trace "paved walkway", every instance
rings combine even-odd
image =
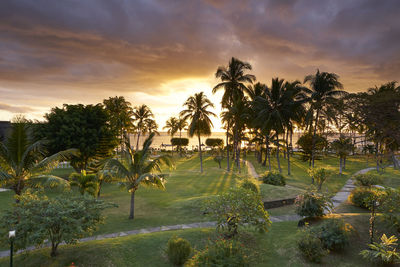
[[[100,240],[128,236],[158,232],[174,230],[215,227],[217,222],[197,222],[197,223],[163,226],[133,230],[101,235],[93,236],[85,238],[80,239],[79,242],[86,242],[96,240]],[[348,194],[349,196],[351,190],[355,187],[352,179],[349,179],[343,188],[332,198],[335,208],[347,200]],[[302,217],[295,215],[283,215],[279,216],[270,216],[270,220],[273,222],[296,221],[300,220]],[[259,176],[251,162],[245,161],[248,169],[248,173],[252,175],[253,177],[258,178]],[[37,249],[34,245],[23,250],[19,250],[14,254],[19,254],[25,252],[31,251]],[[7,257],[9,256],[9,250],[4,251],[0,251],[0,258]],[[375,168],[368,168],[359,171],[353,175],[365,173]],[[51,245],[46,243],[43,247],[48,247]]]

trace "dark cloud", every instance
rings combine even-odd
[[[268,82],[273,75],[292,79],[301,79],[318,68],[338,73],[348,90],[363,90],[377,83],[398,79],[400,71],[400,23],[398,17],[400,6],[398,0],[326,0],[218,1],[214,0],[194,1],[139,0],[135,1],[112,0],[73,0],[63,1],[41,0],[2,0],[0,4],[0,86],[20,95],[40,95],[44,97],[71,100],[82,94],[83,87],[88,97],[92,95],[101,96],[115,93],[150,92],[162,96],[166,89],[162,85],[174,80],[196,78],[210,79],[218,65],[226,64],[232,55],[251,62],[259,80]]]

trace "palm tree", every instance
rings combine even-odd
[[[160,174],[162,164],[165,164],[171,167],[173,164],[169,156],[165,155],[152,159],[150,159],[151,152],[150,147],[152,143],[155,133],[151,133],[144,143],[141,151],[132,149],[128,140],[126,144],[126,150],[124,154],[125,156],[122,161],[115,159],[109,159],[104,166],[117,177],[121,179],[121,186],[127,189],[131,194],[129,219],[134,219],[135,193],[141,184],[150,186],[154,186],[161,189],[165,189],[165,182],[164,175]]]
[[[135,108],[133,114],[136,122],[137,138],[136,150],[140,149],[139,148],[139,141],[141,133],[145,133],[146,131],[146,125],[147,121],[154,117],[153,113],[147,105],[143,104],[143,105],[136,107]]]
[[[174,117],[170,117],[166,122],[166,125],[162,128],[164,129],[168,129],[167,131],[168,135],[169,133],[172,139],[174,135],[178,130],[178,119]],[[173,152],[173,144],[172,146],[172,154]]]
[[[77,186],[81,195],[83,195],[86,193],[95,197],[98,195],[98,191],[99,189],[97,180],[95,174],[89,174],[84,170],[82,170],[81,173],[72,173],[70,176],[71,182],[70,180],[70,185],[73,186]]]
[[[179,138],[182,138],[182,130],[186,130],[186,128],[188,125],[187,121],[183,118],[180,117],[177,122],[177,126],[176,124],[177,129],[179,132]]]
[[[190,122],[188,130],[188,134],[191,138],[192,136],[197,135],[199,143],[199,148],[200,166],[201,174],[203,171],[201,143],[201,139],[200,136],[204,135],[208,137],[211,133],[211,128],[213,125],[211,121],[210,116],[216,116],[213,112],[206,110],[209,108],[213,108],[214,106],[212,102],[205,96],[203,92],[194,94],[196,95],[189,97],[186,101],[183,106],[187,106],[185,110],[181,111],[180,116],[185,120],[190,119]]]
[[[57,176],[46,174],[51,170],[57,166],[60,161],[65,161],[77,154],[77,149],[71,149],[62,151],[46,157],[45,141],[41,141],[31,142],[29,134],[29,123],[23,118],[19,117],[14,120],[12,124],[11,134],[8,139],[0,143],[0,184],[4,186],[11,187],[15,194],[20,195],[26,186],[32,186],[37,183],[52,187],[52,186],[59,185],[69,186],[68,182],[64,179]]]
[[[215,76],[221,80],[221,83],[218,83],[213,89],[213,93],[216,93],[219,89],[224,89],[224,93],[221,102],[222,108],[230,108],[236,100],[242,99],[244,96],[244,94],[250,92],[246,85],[253,83],[256,79],[254,75],[244,73],[252,69],[251,65],[248,63],[232,57],[229,62],[227,67],[223,66],[218,67]],[[229,158],[229,148],[227,145],[227,170],[230,171]],[[228,136],[231,125],[227,122],[227,134]],[[235,133],[236,137],[239,133]]]
[[[349,155],[353,148],[353,146],[351,138],[346,138],[345,136],[341,135],[340,135],[339,139],[334,140],[331,144],[331,146],[339,157],[340,161],[339,168],[339,173],[342,174],[342,170],[345,169],[345,163],[347,155]]]
[[[304,78],[304,83],[309,83],[311,87],[311,95],[310,93],[311,104],[310,110],[312,118],[315,111],[315,119],[312,120],[310,125],[314,124],[313,130],[312,153],[312,167],[314,167],[315,149],[316,136],[318,121],[320,117],[320,113],[326,104],[328,102],[335,98],[346,94],[346,92],[342,90],[337,90],[343,88],[343,85],[339,81],[339,76],[334,73],[322,72],[321,73],[318,69],[315,75],[309,75]]]

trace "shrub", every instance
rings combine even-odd
[[[319,217],[324,215],[326,211],[329,211],[332,207],[332,203],[329,197],[326,196],[313,190],[309,190],[302,194],[298,195],[295,201],[296,209],[296,213],[301,216],[310,217]]]
[[[233,266],[242,267],[250,266],[244,247],[239,241],[233,240],[223,240],[218,240],[212,244],[211,243],[202,251],[200,251],[194,255],[192,259],[188,262],[186,266],[191,267],[205,267],[214,266],[229,267]]]
[[[48,198],[44,195],[37,192],[29,191],[16,198],[20,201],[15,205],[13,210],[5,212],[1,221],[1,237],[6,236],[5,232],[11,229],[15,229],[17,234],[15,241],[17,248],[25,248],[27,244],[42,245],[47,239],[51,244],[51,256],[56,256],[58,245],[63,242],[70,244],[76,243],[78,239],[86,235],[92,234],[97,228],[98,224],[102,222],[104,218],[101,214],[102,210],[116,205],[99,200],[89,196],[75,196],[70,194],[64,193],[53,198]]]
[[[368,208],[369,206],[370,199],[377,199],[382,194],[380,190],[374,188],[368,187],[358,187],[353,190],[349,196],[349,198],[350,202],[357,206],[364,208]]]
[[[240,187],[228,189],[228,191],[214,198],[206,200],[204,209],[204,213],[217,219],[217,229],[226,230],[226,237],[234,237],[238,232],[239,226],[254,226],[261,231],[267,231],[270,224],[269,216],[267,211],[265,211],[260,196],[252,191]]]
[[[398,232],[400,232],[400,189],[395,190],[393,189],[386,189],[380,198],[380,205],[378,206],[378,210],[383,214],[380,217],[386,224],[392,228],[393,228]]]
[[[240,187],[250,190],[255,193],[258,194],[260,194],[260,190],[259,186],[252,181],[248,179],[245,179],[240,185]]]
[[[187,138],[171,138],[171,140],[170,141],[172,146],[187,146],[189,142],[189,139]]]
[[[180,266],[184,264],[188,259],[192,251],[192,249],[190,243],[185,239],[174,236],[168,241],[167,246],[166,253],[170,262],[175,265]]]
[[[318,191],[320,191],[322,187],[322,184],[330,177],[332,173],[324,168],[312,168],[310,169],[309,169],[308,173],[313,179],[316,183],[318,187]]]
[[[370,174],[366,173],[367,174],[361,174],[357,175],[354,177],[357,183],[358,184],[362,186],[370,186],[378,184],[382,182],[382,178],[379,176],[374,174]]]
[[[368,244],[369,248],[368,250],[364,250],[360,253],[363,257],[372,261],[380,260],[384,263],[391,264],[400,262],[400,253],[396,251],[398,239],[394,236],[391,236],[389,239],[384,233],[381,238],[381,243],[373,242],[373,244]]]
[[[307,231],[306,229],[298,242],[298,247],[303,257],[312,262],[319,263],[321,262],[323,257],[327,255],[327,251],[323,248],[323,244],[319,238],[309,230],[307,228]]]
[[[316,233],[318,237],[321,241],[323,245],[323,247],[329,250],[338,250],[342,249],[349,244],[349,238],[350,232],[352,228],[350,224],[345,224],[343,220],[335,219],[328,219],[321,225],[316,229]]]
[[[214,147],[222,147],[224,143],[223,140],[224,139],[216,138],[207,138],[205,142],[207,146]]]
[[[273,172],[268,172],[268,174],[262,177],[263,183],[268,184],[279,186],[284,186],[286,185],[286,181],[285,178],[282,174]]]

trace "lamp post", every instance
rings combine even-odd
[[[10,247],[10,267],[14,266],[13,265],[13,247],[14,239],[16,235],[16,231],[15,230],[11,230],[12,231],[9,231]]]

